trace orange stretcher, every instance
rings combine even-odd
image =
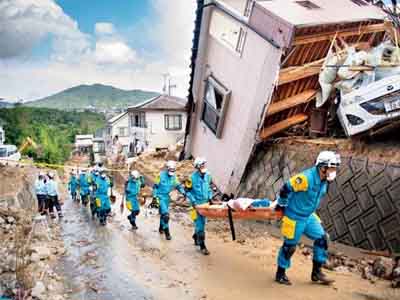
[[[205,204],[201,205],[197,205],[196,208],[197,212],[201,215],[212,219],[225,218],[229,218],[229,210],[231,210],[232,218],[234,219],[257,220],[276,220],[282,218],[282,213],[276,211],[272,208],[267,207],[253,208],[249,208],[245,210],[234,210],[230,209],[227,205],[216,205]]]

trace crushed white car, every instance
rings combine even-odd
[[[346,94],[341,93],[338,110],[338,116],[347,136],[353,136],[377,127],[385,125],[397,119],[400,119],[400,75],[387,77],[356,89]]]

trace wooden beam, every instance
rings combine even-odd
[[[318,60],[305,64],[301,66],[288,67],[280,70],[278,82],[278,85],[280,85],[305,78],[315,75],[319,74],[324,62],[326,58],[325,57]],[[359,42],[349,46],[357,48],[357,50],[365,46],[365,42]],[[346,53],[346,49],[344,49],[335,53],[340,55]],[[361,72],[361,70],[370,70],[370,68],[359,68]]]
[[[302,66],[290,67],[281,70],[279,74],[278,85],[280,85],[312,76],[320,73],[321,66],[324,62],[325,58],[318,60],[308,64]]]
[[[310,35],[299,36],[294,38],[293,46],[297,45],[301,45],[305,44],[318,42],[331,39],[335,37],[335,35],[342,37],[354,36],[359,35],[378,32],[383,32],[388,27],[383,23],[379,23],[381,24],[376,24],[356,27],[334,31],[327,32]]]
[[[293,116],[284,120],[274,124],[269,127],[262,129],[260,133],[260,138],[264,140],[268,139],[269,138],[275,134],[280,132],[295,125],[303,122],[307,120],[308,119],[308,115],[301,113]]]
[[[310,89],[303,92],[271,104],[268,109],[267,114],[267,116],[280,112],[298,105],[309,102],[310,101],[314,98],[317,92],[317,91],[313,89]]]

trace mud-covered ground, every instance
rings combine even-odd
[[[171,230],[174,239],[168,241],[158,233],[159,217],[157,212],[143,208],[137,222],[139,227],[138,231],[131,231],[125,210],[122,215],[117,202],[113,210],[114,216],[106,227],[100,227],[97,222],[91,218],[89,211],[68,199],[64,207],[65,215],[61,228],[67,254],[59,264],[58,271],[66,277],[65,287],[70,299],[208,299],[279,299],[283,297],[291,299],[375,299],[400,299],[400,293],[390,288],[388,281],[378,281],[374,284],[361,278],[359,274],[354,274],[346,271],[338,272],[325,271],[336,280],[336,284],[330,287],[315,285],[310,282],[311,258],[302,254],[300,250],[294,255],[293,268],[287,272],[294,284],[290,287],[277,285],[273,280],[276,267],[276,255],[281,243],[280,239],[270,236],[267,232],[267,225],[257,223],[249,224],[236,223],[238,238],[237,242],[232,242],[226,221],[212,221],[208,223],[207,240],[211,256],[203,256],[192,244],[192,227],[187,212],[181,208],[175,208],[172,213]]]

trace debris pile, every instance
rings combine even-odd
[[[32,178],[30,169],[5,168],[0,171],[0,179],[2,183],[6,182],[8,189],[1,189],[0,200],[0,297],[23,299],[35,299],[39,300],[54,299],[62,300],[63,285],[60,277],[52,269],[59,257],[65,252],[57,224],[45,226],[46,222],[40,223],[34,221],[35,199],[32,195]]]

